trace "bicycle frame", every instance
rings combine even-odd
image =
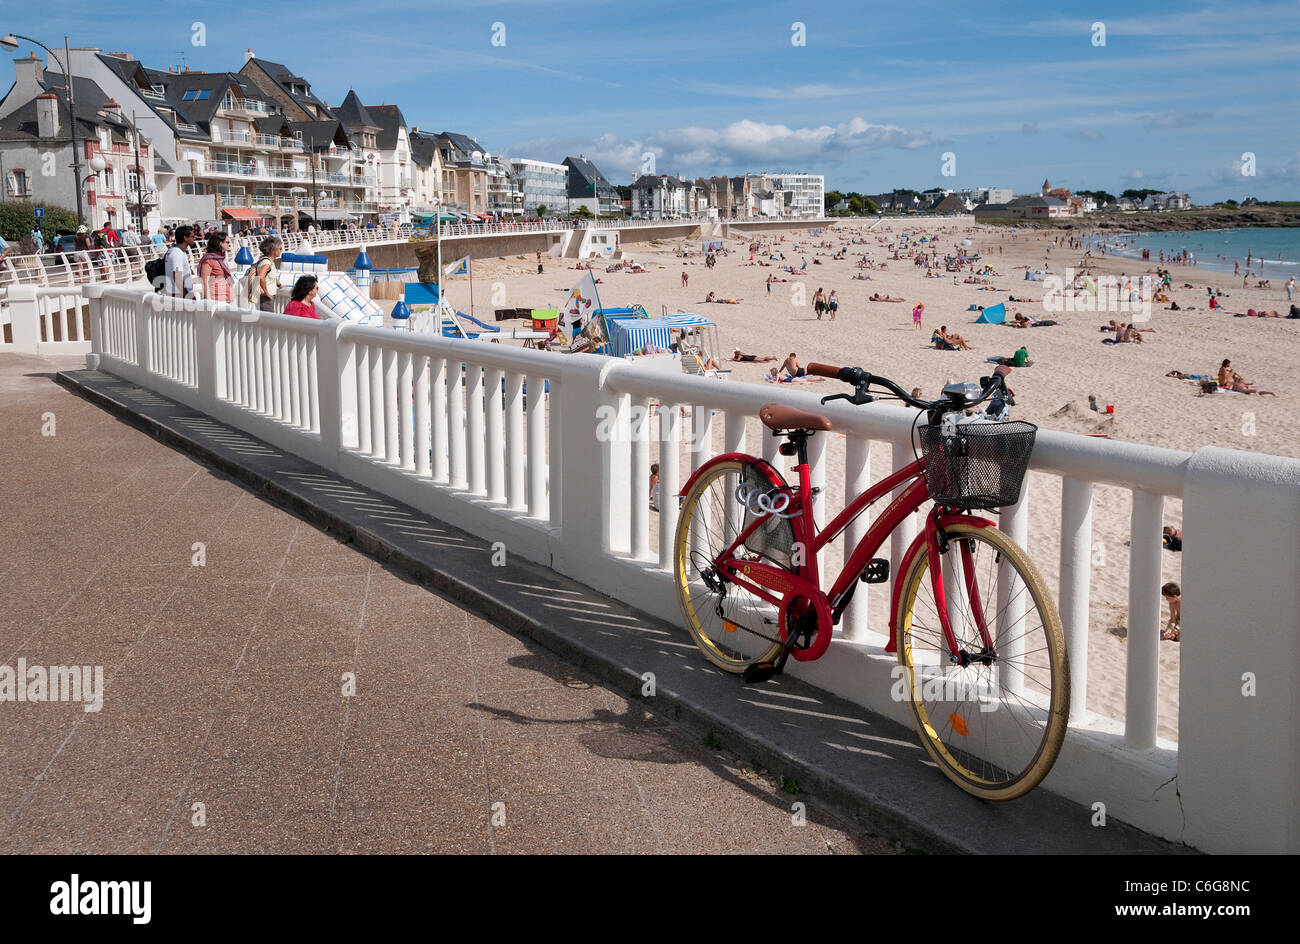
[[[807,599],[818,612],[819,630],[816,640],[808,647],[790,652],[799,661],[810,661],[823,655],[830,642],[832,626],[838,622],[852,595],[855,584],[882,545],[907,516],[916,512],[931,497],[923,475],[923,458],[897,470],[856,497],[830,522],[818,531],[813,517],[811,469],[806,460],[797,464],[798,484],[791,486],[770,464],[751,456],[737,453],[718,456],[695,473],[681,490],[683,495],[711,464],[731,460],[757,462],[766,467],[775,489],[784,490],[799,510],[790,520],[797,546],[803,549],[797,573],[765,563],[737,559],[735,555],[752,533],[773,517],[769,514],[758,515],[713,562],[716,569],[745,590],[783,611],[792,597]],[[954,511],[930,517],[897,566],[892,597],[889,653],[896,650],[897,632],[896,620],[902,591],[901,578],[924,545],[929,556],[930,572],[942,627],[951,652],[956,653],[959,647],[947,610],[941,570],[939,528],[945,524],[964,522],[981,527],[994,525],[987,519]],[[821,589],[817,554],[843,533],[850,523],[881,497],[910,481],[898,496],[878,515],[851,553],[828,592]],[[992,649],[992,637],[984,623],[968,548],[961,547],[964,587],[974,603],[976,623],[984,644]]]

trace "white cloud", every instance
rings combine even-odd
[[[874,150],[887,149],[911,150],[931,146],[936,142],[929,133],[893,125],[875,124],[857,116],[845,123],[795,128],[750,120],[735,121],[719,129],[693,126],[658,131],[641,138],[622,137],[607,133],[595,139],[541,139],[521,142],[509,149],[509,154],[555,160],[580,152],[591,158],[607,177],[628,178],[638,173],[643,152],[654,152],[659,173],[678,173],[694,176],[745,170],[813,168],[842,162]]]

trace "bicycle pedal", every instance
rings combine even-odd
[[[876,558],[869,561],[860,578],[865,583],[872,584],[885,582],[889,579],[890,571],[890,564],[888,560]]]
[[[779,672],[775,662],[756,662],[748,665],[742,673],[742,680],[748,684],[758,684],[769,680]]]

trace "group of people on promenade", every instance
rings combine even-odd
[[[202,297],[210,301],[230,303],[236,299],[236,280],[227,260],[232,236],[220,231],[207,232],[204,252],[199,261],[197,275],[191,268],[189,251],[200,239],[201,229],[182,224],[174,230],[172,243],[163,258],[163,295],[175,298],[195,298],[201,288]],[[274,313],[276,296],[279,290],[278,263],[283,252],[281,240],[276,236],[265,236],[259,244],[260,256],[242,277],[248,300],[261,311]],[[303,275],[296,280],[283,314],[319,319],[313,300],[318,292],[318,279],[311,275]]]

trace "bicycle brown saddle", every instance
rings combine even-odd
[[[829,431],[833,428],[830,419],[824,416],[776,403],[770,403],[760,407],[759,416],[764,425],[776,431],[797,429]]]

